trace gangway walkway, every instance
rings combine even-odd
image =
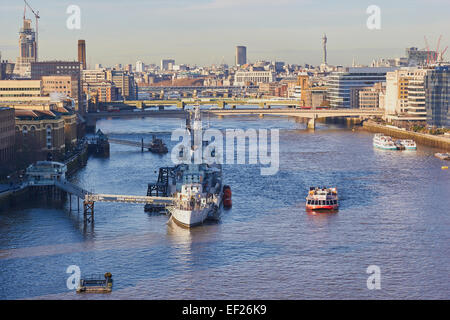
[[[151,147],[150,144],[151,143],[144,143],[143,141],[137,142],[139,141],[134,141],[118,139],[114,138],[108,138],[108,141],[111,143],[125,145],[129,146],[133,146],[141,148],[147,148],[147,149]]]
[[[86,195],[90,194],[89,192],[69,182],[69,181],[64,180],[62,181],[54,181],[54,185],[59,188],[66,192],[74,195],[81,199],[85,199]]]
[[[126,203],[149,204],[168,206],[172,204],[174,199],[170,197],[159,197],[145,196],[123,195],[97,194],[89,193],[85,195],[83,204],[84,206],[84,217],[85,221],[90,222],[94,222],[94,206],[96,202],[103,202]]]
[[[96,194],[87,194],[85,198],[86,201],[99,202],[111,202],[126,203],[149,204],[171,205],[174,199],[170,197],[158,197],[144,196],[122,195]]]
[[[26,187],[54,186],[64,191],[70,195],[70,203],[72,194],[82,200],[83,200],[85,221],[92,222],[94,218],[94,206],[95,202],[124,203],[146,204],[150,204],[168,206],[172,204],[174,199],[171,197],[147,196],[123,195],[97,194],[88,191],[66,180],[49,180],[35,181],[30,181],[26,183]]]

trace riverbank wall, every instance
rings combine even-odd
[[[428,134],[418,133],[395,128],[382,125],[369,121],[364,121],[361,128],[364,130],[375,133],[381,133],[400,139],[412,139],[417,143],[441,149],[446,151],[450,151],[450,138],[441,137]]]
[[[67,167],[67,171],[66,175],[69,176],[73,175],[75,173],[80,169],[86,165],[88,160],[88,143],[84,144],[81,150],[75,154],[75,155],[64,162],[65,163]]]
[[[18,203],[22,203],[27,201],[29,198],[29,192],[28,188],[22,188],[24,189],[19,189],[15,190],[7,191],[0,193],[0,212],[14,206]]]

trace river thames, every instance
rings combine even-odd
[[[440,169],[445,163],[433,156],[437,149],[419,145],[417,151],[385,151],[373,149],[372,134],[338,125],[318,123],[315,131],[307,131],[304,124],[287,118],[273,117],[241,117],[211,118],[211,127],[221,129],[233,128],[280,129],[280,166],[277,175],[261,176],[259,165],[223,165],[224,183],[230,185],[233,193],[233,208],[223,212],[219,222],[209,222],[189,230],[168,222],[168,216],[145,213],[142,205],[96,203],[95,224],[84,228],[82,213],[69,210],[68,204],[27,203],[0,213],[0,299],[330,299],[450,299],[450,171]],[[109,194],[146,195],[148,182],[156,182],[158,167],[173,165],[169,154],[162,156],[128,146],[112,144],[110,158],[90,158],[87,165],[72,177],[71,181],[90,191]],[[145,118],[100,120],[96,126],[112,137],[140,141],[141,137],[150,142],[153,133],[164,140],[170,150],[178,142],[170,141],[171,131],[182,126],[182,119]],[[114,280],[113,293],[105,295],[78,295],[66,286],[69,265],[78,265],[83,275],[111,272]],[[310,214],[305,212],[305,198],[310,186],[337,186],[340,197],[340,210],[333,214]],[[381,290],[368,290],[366,269],[372,265],[379,266],[381,273]]]

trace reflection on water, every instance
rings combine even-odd
[[[198,228],[196,228],[191,229],[182,227],[175,223],[172,218],[169,218],[169,220],[167,224],[167,231],[168,239],[170,239],[174,244],[183,246],[186,248],[190,248],[192,242],[193,234],[194,233],[196,229],[199,230],[203,231],[203,225],[198,226]]]
[[[261,176],[259,165],[223,165],[224,182],[233,189],[233,209],[223,212],[220,220],[189,229],[178,226],[164,215],[146,214],[141,205],[96,203],[94,226],[83,226],[82,213],[68,210],[68,204],[28,203],[0,214],[0,298],[119,299],[278,299],[426,298],[448,299],[450,290],[448,279],[450,260],[450,217],[447,213],[450,206],[449,172],[441,170],[442,161],[432,156],[437,150],[419,145],[417,151],[386,151],[373,149],[372,134],[319,123],[316,131],[307,131],[304,124],[288,118],[267,117],[211,118],[211,127],[222,130],[229,128],[280,128],[280,170],[275,176]],[[73,182],[89,190],[102,193],[144,195],[150,182],[156,181],[159,167],[172,165],[169,156],[161,156],[122,145],[111,145],[110,159],[91,158],[86,166],[73,177]],[[114,137],[135,140],[150,140],[155,131],[171,149],[178,142],[170,140],[170,131],[183,125],[181,119],[146,118],[101,120],[98,128]],[[111,295],[77,295],[65,287],[67,266],[77,264],[84,274],[111,272],[114,278],[114,289]],[[310,186],[337,186],[339,191],[340,207],[337,213],[306,213],[305,198]],[[380,266],[382,274],[382,290],[376,292],[366,289],[366,267],[374,264]]]
[[[316,211],[312,210],[310,211],[306,211],[306,213],[311,220],[314,221],[325,221],[332,220],[336,218],[335,216],[338,214],[338,210],[328,211],[327,212],[321,211]]]

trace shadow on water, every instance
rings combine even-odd
[[[260,241],[255,241],[229,240],[225,241],[221,240],[220,230],[223,226],[219,223],[211,221],[194,228],[185,228],[178,225],[170,219],[167,224],[167,236],[174,246],[175,254],[183,261],[189,264],[190,267],[205,269],[212,267],[219,267],[236,262],[241,262],[266,256],[279,255],[281,248],[279,245],[264,243]]]

